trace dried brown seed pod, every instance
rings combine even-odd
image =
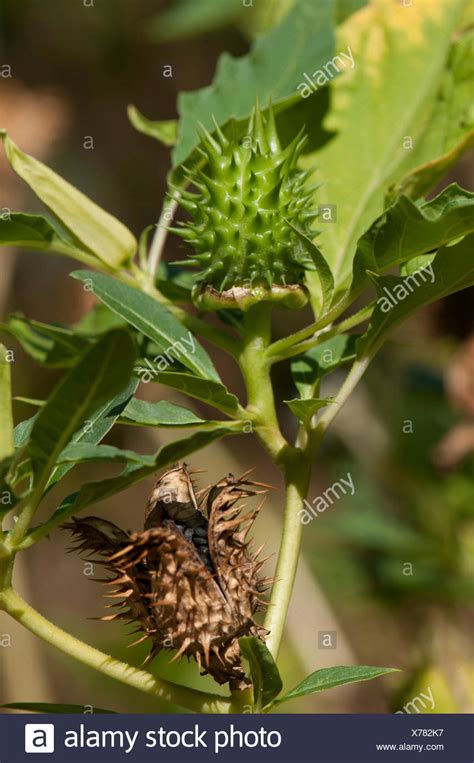
[[[90,517],[72,520],[64,525],[77,539],[76,550],[100,554],[104,558],[97,560],[115,575],[105,583],[116,587],[109,595],[118,601],[110,606],[120,610],[102,620],[122,619],[136,623],[142,636],[134,644],[150,638],[153,643],[146,663],[162,649],[176,649],[175,659],[183,655],[194,657],[203,671],[210,674],[221,684],[228,682],[232,689],[242,689],[249,685],[242,668],[238,637],[252,635],[264,640],[267,632],[253,620],[257,610],[265,604],[261,597],[269,581],[260,579],[259,573],[264,561],[258,559],[260,550],[253,553],[246,538],[263,503],[242,517],[240,499],[266,491],[267,486],[248,479],[248,472],[238,479],[230,475],[205,491],[207,515],[200,508],[189,471],[183,463],[167,471],[154,485],[146,510],[144,531],[128,534],[106,520]]]

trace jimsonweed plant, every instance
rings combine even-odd
[[[57,326],[14,314],[1,327],[42,365],[64,370],[63,377],[33,417],[14,426],[11,411],[11,352],[3,346],[0,357],[0,491],[3,526],[0,542],[0,607],[39,637],[80,662],[141,691],[197,712],[267,711],[292,698],[388,673],[392,668],[352,666],[317,670],[284,695],[278,668],[278,655],[297,569],[302,531],[301,513],[320,445],[329,426],[394,328],[425,305],[474,284],[474,194],[452,183],[428,199],[445,172],[474,141],[469,103],[469,50],[473,34],[466,21],[466,0],[403,7],[386,0],[375,0],[334,23],[336,3],[295,0],[281,22],[257,40],[247,57],[222,60],[211,87],[179,97],[179,121],[151,122],[132,107],[129,114],[136,128],[174,147],[167,195],[158,225],[139,238],[53,171],[22,151],[4,131],[3,144],[10,165],[49,210],[46,216],[9,211],[0,218],[0,243],[65,256],[86,266],[71,275],[98,299],[90,314],[75,326]],[[72,531],[81,551],[98,553],[114,584],[119,618],[132,620],[151,645],[150,659],[163,648],[193,658],[203,671],[231,689],[226,697],[174,684],[108,656],[55,626],[24,601],[12,586],[15,558],[63,527]],[[261,563],[247,536],[258,509],[242,516],[239,500],[267,489],[264,475],[212,476],[214,485],[200,492],[186,463],[194,452],[217,440],[236,434],[255,436],[284,475],[285,489],[280,545],[273,582],[260,579]],[[102,518],[81,516],[82,511],[159,472],[143,519],[131,533]],[[102,443],[115,425],[189,428],[190,433],[147,455]],[[140,398],[139,382],[152,381],[213,407],[216,417],[205,421],[191,409],[162,400],[151,404]],[[123,462],[120,475],[83,484],[77,492],[61,497],[61,481],[77,464]],[[227,353],[246,384],[244,400],[226,387],[201,339]],[[310,304],[314,318],[298,331],[276,339],[272,322],[273,311],[298,310]],[[278,363],[290,363],[295,390],[293,399],[278,401],[270,373]],[[170,230],[183,238],[183,258],[171,268],[161,260]],[[343,382],[331,399],[321,395],[323,377],[338,369],[346,370]],[[34,520],[38,509],[52,489],[58,497],[57,509],[41,524]],[[282,430],[279,415],[284,404],[293,418],[296,435],[292,440]],[[306,72],[327,72],[308,93],[297,88]],[[354,67],[339,66],[336,50],[351,49]],[[171,223],[181,206],[181,224]],[[256,613],[263,606],[266,613],[262,624]]]

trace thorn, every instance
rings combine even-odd
[[[272,288],[273,284],[273,276],[272,272],[268,269],[267,269],[264,274],[265,278],[270,289]]]
[[[267,587],[271,585],[276,581],[276,577],[265,577],[260,580],[258,586],[263,585]]]
[[[134,545],[133,544],[129,544],[129,545],[114,554],[108,558],[108,561],[114,561],[119,558],[127,554],[132,550],[134,549]]]
[[[179,236],[184,240],[188,241],[192,241],[196,239],[195,231],[189,228],[172,226],[167,226],[166,229],[167,231]]]
[[[179,198],[178,202],[180,206],[190,213],[191,213],[195,212],[197,208],[197,204],[195,201],[191,201],[187,199],[181,198]]]
[[[174,656],[170,661],[170,664],[174,662],[180,657],[182,656],[192,642],[192,641],[188,636],[184,641],[182,645]]]
[[[130,589],[124,592],[119,591],[119,592],[108,594],[104,594],[104,598],[121,599],[126,599],[130,597],[134,594],[134,589]]]
[[[214,115],[211,116],[212,120],[215,127],[216,132],[222,146],[224,147],[229,145],[229,142],[222,131]]]
[[[118,577],[111,579],[107,579],[107,581],[106,585],[118,585],[123,583],[127,583],[131,582],[129,577],[125,572],[124,574]],[[95,579],[98,580],[100,579]]]
[[[150,637],[148,634],[146,634],[144,635],[135,641],[127,645],[127,648],[130,648],[138,645],[141,643],[142,643]]]
[[[223,660],[218,647],[216,646],[218,645],[213,645],[212,648],[213,653],[215,654],[221,664],[225,667],[225,663],[224,660]]]
[[[259,572],[268,560],[272,558],[274,555],[274,553],[272,553],[260,560],[258,562],[255,569],[257,573],[258,572]]]
[[[260,149],[261,154],[267,154],[269,151],[269,145],[267,140],[263,118],[262,113],[259,106],[258,95],[257,97],[255,111],[255,115],[253,125],[253,136],[257,142]]]
[[[150,663],[159,652],[160,650],[161,652],[161,647],[157,646],[153,646],[149,654],[145,659],[142,664],[142,667],[144,667]]]
[[[281,151],[281,146],[276,126],[275,117],[272,103],[272,99],[270,95],[268,108],[267,125],[267,135],[271,152],[275,154]]]
[[[213,137],[202,123],[198,121],[198,133],[202,141],[208,148],[208,150],[212,151],[217,154],[221,155],[221,147],[217,141]],[[209,156],[206,157],[209,159]]]
[[[154,602],[152,602],[151,605],[153,607],[158,607],[169,606],[173,607],[176,605],[164,599],[161,600]],[[154,595],[152,594],[147,594],[147,596],[151,597]]]
[[[210,647],[209,636],[207,633],[203,635],[202,640],[202,645],[204,652],[204,656],[206,668],[209,669],[209,659],[210,655],[209,651]]]
[[[196,661],[198,664],[199,670],[201,674],[203,669],[202,664],[201,655],[199,651],[197,651],[194,656],[195,656]]]

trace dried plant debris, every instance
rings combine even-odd
[[[99,619],[106,620],[121,619],[136,623],[141,636],[134,644],[151,638],[152,644],[147,663],[162,649],[177,650],[173,660],[183,655],[194,657],[203,673],[210,673],[219,684],[229,682],[231,689],[244,689],[248,684],[242,667],[238,638],[251,635],[264,640],[268,632],[254,621],[254,614],[266,604],[261,597],[270,582],[258,575],[266,559],[259,560],[261,549],[255,552],[251,550],[248,534],[263,503],[243,516],[241,499],[266,492],[268,486],[249,479],[249,471],[237,479],[230,474],[212,487],[196,492],[186,464],[180,464],[166,471],[155,483],[146,510],[144,531],[129,533],[109,522],[95,517],[76,518],[62,526],[72,532],[77,542],[72,550],[101,555],[97,561],[115,576],[102,582],[115,588],[107,596],[118,600],[108,606],[119,611]]]

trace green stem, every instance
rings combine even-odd
[[[270,374],[271,364],[266,352],[271,342],[271,305],[260,303],[249,309],[244,318],[244,344],[239,361],[246,384],[248,401],[247,409],[253,417],[255,431],[275,462],[283,466],[285,471],[286,497],[283,528],[273,588],[265,625],[270,632],[267,644],[274,657],[277,657],[289,606],[299,557],[302,526],[298,513],[302,507],[308,488],[315,445],[314,439],[305,438],[305,449],[290,446],[281,433],[278,423]]]
[[[12,578],[14,561],[15,555],[10,554],[0,557],[0,597],[1,595],[1,591],[5,590],[11,587]]]
[[[11,365],[6,358],[6,349],[3,344],[0,344],[0,430],[1,434],[0,441],[0,461],[8,458],[14,453],[13,432],[13,422],[11,396]]]
[[[266,351],[270,344],[271,338],[271,316],[272,304],[262,302],[252,306],[244,315],[244,323],[243,346],[238,359],[246,385],[247,395],[247,411],[251,417],[255,432],[274,460],[279,463],[283,455],[291,447],[281,433],[276,413],[274,394],[270,373],[270,364],[266,356]]]
[[[275,660],[278,654],[290,602],[299,559],[302,529],[302,525],[299,514],[307,494],[310,476],[313,453],[313,448],[308,445],[305,452],[297,451],[287,461],[285,470],[286,496],[282,533],[271,598],[264,625],[270,632],[267,641],[267,645]]]
[[[154,285],[156,274],[168,233],[168,226],[171,222],[177,208],[180,194],[178,188],[174,194],[172,199],[166,199],[160,216],[150,248],[148,258],[148,270],[151,284]]]
[[[230,712],[236,714],[243,714],[248,712],[248,710],[254,711],[254,706],[253,689],[251,688],[232,692],[231,704],[231,708]]]
[[[320,439],[339,412],[342,407],[364,374],[373,356],[364,356],[356,360],[351,368],[335,399],[318,421],[315,431]]]
[[[147,672],[115,659],[77,639],[53,624],[36,611],[11,588],[0,592],[0,609],[4,609],[11,616],[34,634],[67,655],[109,677],[158,699],[169,702],[195,712],[204,713],[230,713],[232,704],[231,699],[195,690],[155,677]]]
[[[330,328],[326,327],[316,331],[318,324],[314,324],[290,336],[276,342],[270,346],[267,353],[273,364],[298,355],[310,349],[314,346],[329,339],[334,336],[341,334],[362,323],[369,319],[373,311],[374,303],[366,306],[351,316]]]

